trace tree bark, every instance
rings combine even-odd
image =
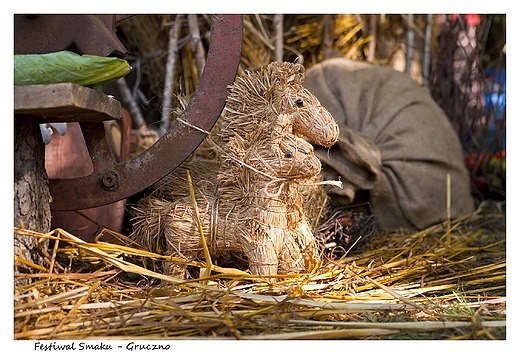
[[[51,213],[50,208],[51,197],[48,185],[48,178],[44,163],[44,146],[39,127],[32,119],[21,116],[15,116],[14,129],[14,226],[44,233],[50,232]],[[14,256],[43,266],[43,259],[39,252],[39,248],[47,249],[49,241],[33,237],[14,234]],[[22,273],[32,273],[34,269],[19,262],[15,262],[16,270]]]

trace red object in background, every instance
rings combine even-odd
[[[85,176],[91,174],[93,170],[92,162],[82,134],[81,129],[78,123],[68,123],[67,128],[67,132],[62,136],[56,133],[52,135],[51,142],[46,146],[45,155],[45,165],[49,179],[65,179]],[[89,221],[80,215],[73,211],[52,211],[51,229],[61,228],[88,242],[93,242],[95,237],[100,231],[97,225]],[[115,203],[85,210],[80,211],[85,214],[98,223],[114,231],[120,232],[122,227],[125,209],[125,199]],[[108,235],[103,237],[103,241],[108,241],[112,238]]]
[[[478,25],[480,22],[480,16],[477,14],[467,14],[463,15],[460,16],[463,16],[467,26],[471,27],[474,26]],[[452,14],[452,22],[454,22],[457,20],[458,14]]]
[[[482,162],[487,160],[496,159],[506,161],[506,152],[502,151],[493,155],[489,153],[481,154],[476,152],[470,153],[465,156],[465,160],[466,166],[471,172],[478,175],[482,173],[481,168]]]
[[[471,173],[471,177],[477,192],[484,198],[492,198],[492,191],[505,191],[505,180],[504,180],[506,165],[506,151],[502,151],[495,154],[486,153],[482,154],[476,152],[470,153],[465,156],[465,160],[466,166]]]
[[[354,224],[354,220],[351,218],[347,216],[340,216],[339,218],[338,216],[338,221],[339,221],[342,227],[349,227],[353,225]]]
[[[483,155],[475,152],[466,155],[465,158],[466,167],[472,172],[477,173],[479,172],[481,163],[482,163]]]

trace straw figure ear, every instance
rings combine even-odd
[[[294,101],[293,104],[289,104],[292,100],[287,96],[299,91],[303,88],[302,84],[304,80],[304,76],[305,68],[300,64],[295,64],[287,62],[273,62],[266,67],[266,75],[268,76],[270,84],[271,98],[270,102],[273,112],[280,114],[295,110]]]
[[[292,63],[286,62],[274,62],[269,64],[266,68],[266,74],[269,78],[271,84],[270,86],[273,91],[283,91],[290,87],[294,87],[298,88],[303,84],[305,73],[305,69],[303,65],[299,64]]]

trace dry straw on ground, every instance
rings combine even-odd
[[[126,247],[113,243],[98,242],[89,244],[62,230],[55,230],[47,235],[16,228],[16,233],[59,241],[49,258],[48,268],[28,277],[34,278],[32,284],[15,288],[14,298],[14,339],[117,339],[187,339],[206,338],[281,339],[400,338],[505,339],[506,314],[505,281],[505,238],[503,213],[485,214],[480,209],[475,213],[451,222],[452,228],[447,231],[445,225],[437,225],[416,233],[401,231],[378,235],[363,253],[345,255],[339,259],[325,259],[310,272],[290,275],[276,275],[276,281],[269,281],[236,269],[212,265],[210,277],[181,280],[141,267],[147,261],[164,261],[170,258],[135,247]],[[190,269],[205,270],[205,263],[191,262]],[[445,242],[450,233],[450,243]]]

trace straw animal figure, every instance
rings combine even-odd
[[[216,257],[221,252],[235,251],[243,254],[247,258],[251,272],[259,275],[300,272],[306,270],[309,263],[317,260],[317,247],[315,239],[303,216],[302,204],[299,182],[318,175],[321,169],[321,163],[313,153],[313,148],[308,142],[293,135],[288,135],[268,144],[263,143],[247,147],[239,138],[229,141],[229,149],[236,151],[220,164],[211,161],[195,160],[183,165],[164,180],[156,195],[164,199],[175,200],[169,206],[169,212],[163,215],[165,244],[164,254],[193,261],[203,255],[203,251],[192,202],[189,193],[185,170],[189,169],[195,184],[199,216],[211,256]],[[168,262],[166,273],[183,276],[186,266]]]
[[[232,137],[238,135],[248,141],[252,141],[267,138],[271,133],[284,127],[287,133],[293,133],[304,137],[312,143],[325,147],[331,147],[339,139],[339,127],[330,113],[323,107],[315,96],[303,86],[305,75],[305,69],[303,65],[286,62],[274,62],[256,72],[246,71],[230,86],[230,91],[223,115],[218,122],[221,127],[219,134],[224,145]]]
[[[238,77],[230,87],[230,91],[224,111],[218,122],[220,145],[225,149],[227,141],[235,136],[239,136],[243,139],[250,142],[265,140],[269,140],[272,134],[296,134],[317,145],[325,147],[330,147],[336,143],[339,138],[339,128],[334,118],[312,93],[303,86],[305,78],[305,67],[300,64],[285,62],[273,62],[257,71],[246,71]],[[322,182],[321,174],[314,178],[314,184],[306,180],[306,185],[303,189],[305,214],[314,227],[317,223],[326,211],[327,196],[322,186],[316,183]]]
[[[256,73],[246,72],[230,87],[231,91],[217,136],[221,152],[219,162],[196,160],[186,163],[155,185],[155,192],[138,203],[134,217],[134,238],[154,250],[159,249],[166,255],[192,260],[204,253],[186,178],[186,169],[190,170],[194,181],[201,222],[212,257],[223,251],[239,251],[247,257],[251,273],[262,275],[282,273],[295,273],[307,270],[319,259],[318,248],[309,219],[317,219],[325,214],[327,197],[321,186],[321,163],[314,154],[312,145],[301,137],[323,146],[331,146],[338,138],[339,130],[333,118],[311,93],[302,87],[304,69],[302,65],[287,63],[273,63]],[[150,239],[149,233],[143,232],[144,225],[153,224],[154,214],[162,226],[157,227],[157,235],[162,237],[163,243]],[[186,266],[171,262],[163,269],[166,273],[183,276]]]

